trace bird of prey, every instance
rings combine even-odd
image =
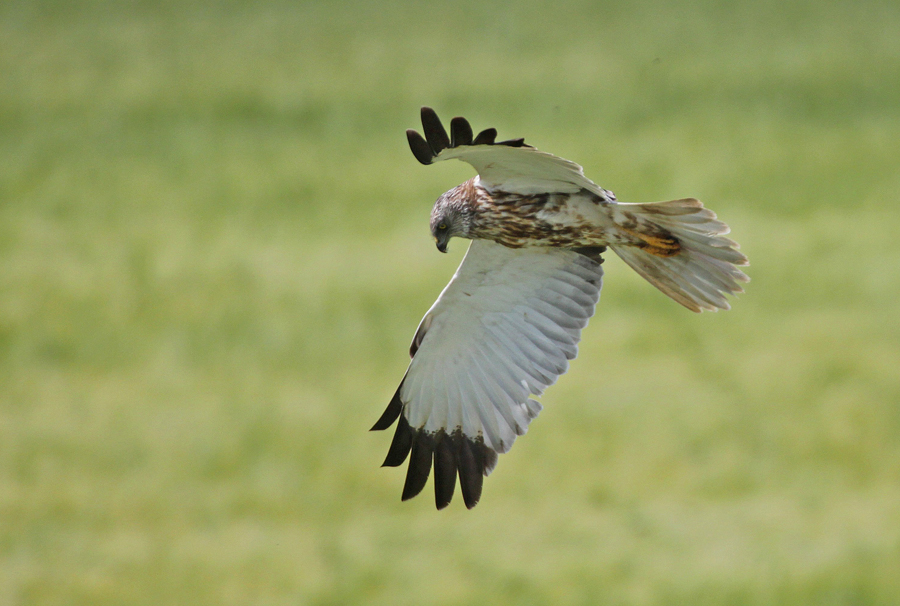
[[[418,326],[410,348],[411,362],[387,409],[371,429],[383,430],[399,422],[383,466],[398,466],[410,457],[402,500],[416,496],[425,486],[433,464],[436,507],[441,510],[451,502],[458,474],[464,503],[470,510],[481,498],[483,480],[495,467],[499,454],[507,452],[543,407],[530,396],[539,395],[566,371],[600,295],[603,274],[601,254],[608,248],[659,290],[692,311],[730,309],[724,296],[743,292],[740,283],[750,280],[738,267],[748,263],[735,242],[723,236],[730,229],[694,198],[655,203],[619,203],[613,194],[585,177],[582,166],[526,145],[522,139],[495,142],[497,131],[491,127],[475,136],[467,120],[458,116],[451,121],[449,136],[433,109],[423,106],[421,116],[425,137],[411,129],[406,134],[415,158],[424,165],[455,158],[474,166],[478,175],[441,195],[434,204],[429,225],[439,251],[445,252],[452,236],[472,240],[461,266]]]

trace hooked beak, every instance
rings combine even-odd
[[[446,240],[442,241],[437,238],[435,238],[436,246],[439,251],[443,253],[447,253],[447,244],[448,244]]]

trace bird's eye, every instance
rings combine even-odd
[[[447,225],[443,223],[441,223],[438,227],[439,230],[445,230],[447,229]]]

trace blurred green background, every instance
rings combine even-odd
[[[610,2],[51,2],[7,0],[0,5],[0,604],[897,604],[900,584],[900,7],[896,1]],[[569,374],[543,397],[544,411],[486,482],[482,504],[467,512],[460,499],[436,513],[430,487],[413,502],[399,502],[405,469],[379,469],[392,434],[368,433],[403,375],[412,331],[460,262],[464,241],[440,256],[426,230],[432,200],[473,173],[465,164],[423,167],[409,154],[404,135],[427,103],[445,118],[458,115],[583,164],[588,175],[627,202],[698,196],[727,222],[751,260],[749,288],[728,313],[694,315],[670,301],[611,256],[603,296]]]

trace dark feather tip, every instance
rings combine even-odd
[[[514,139],[497,142],[496,145],[500,145],[514,147],[528,147],[524,142],[524,138],[517,138],[519,139]]]
[[[410,148],[413,154],[419,162],[426,165],[431,164],[434,158],[434,154],[430,146],[424,138],[416,131],[412,129],[407,129],[407,136]]]
[[[593,247],[581,247],[573,248],[572,250],[586,257],[599,264],[604,262],[602,255],[607,250],[607,246],[597,246]]]
[[[421,112],[421,118],[424,131],[425,137],[434,155],[438,155],[442,151],[450,146],[450,139],[435,111],[429,107],[422,107]]]
[[[473,441],[464,436],[459,435],[454,437],[459,446],[458,453],[458,466],[461,489],[465,505],[469,509],[475,507],[481,498],[484,474],[484,454],[481,450],[485,448],[483,442]]]
[[[400,416],[403,406],[400,396],[400,390],[403,384],[403,379],[384,412],[369,431],[375,431],[387,429]]]
[[[432,437],[424,431],[416,431],[413,439],[409,464],[405,483],[401,499],[405,501],[418,495],[424,487],[430,474],[434,449],[434,442]]]
[[[408,422],[405,418],[401,417],[400,419],[387,455],[381,467],[396,467],[401,465],[406,459],[410,452],[412,446],[414,434]]]
[[[451,438],[443,432],[439,432],[436,438],[436,444],[434,454],[434,482],[436,506],[438,510],[444,509],[451,501],[456,487],[457,466],[456,457]]]
[[[473,131],[468,121],[462,117],[454,117],[451,121],[451,142],[450,146],[453,148],[461,146],[468,146],[472,144],[473,138]]]
[[[497,135],[497,130],[494,128],[489,128],[482,131],[477,135],[473,141],[472,145],[493,145]]]

